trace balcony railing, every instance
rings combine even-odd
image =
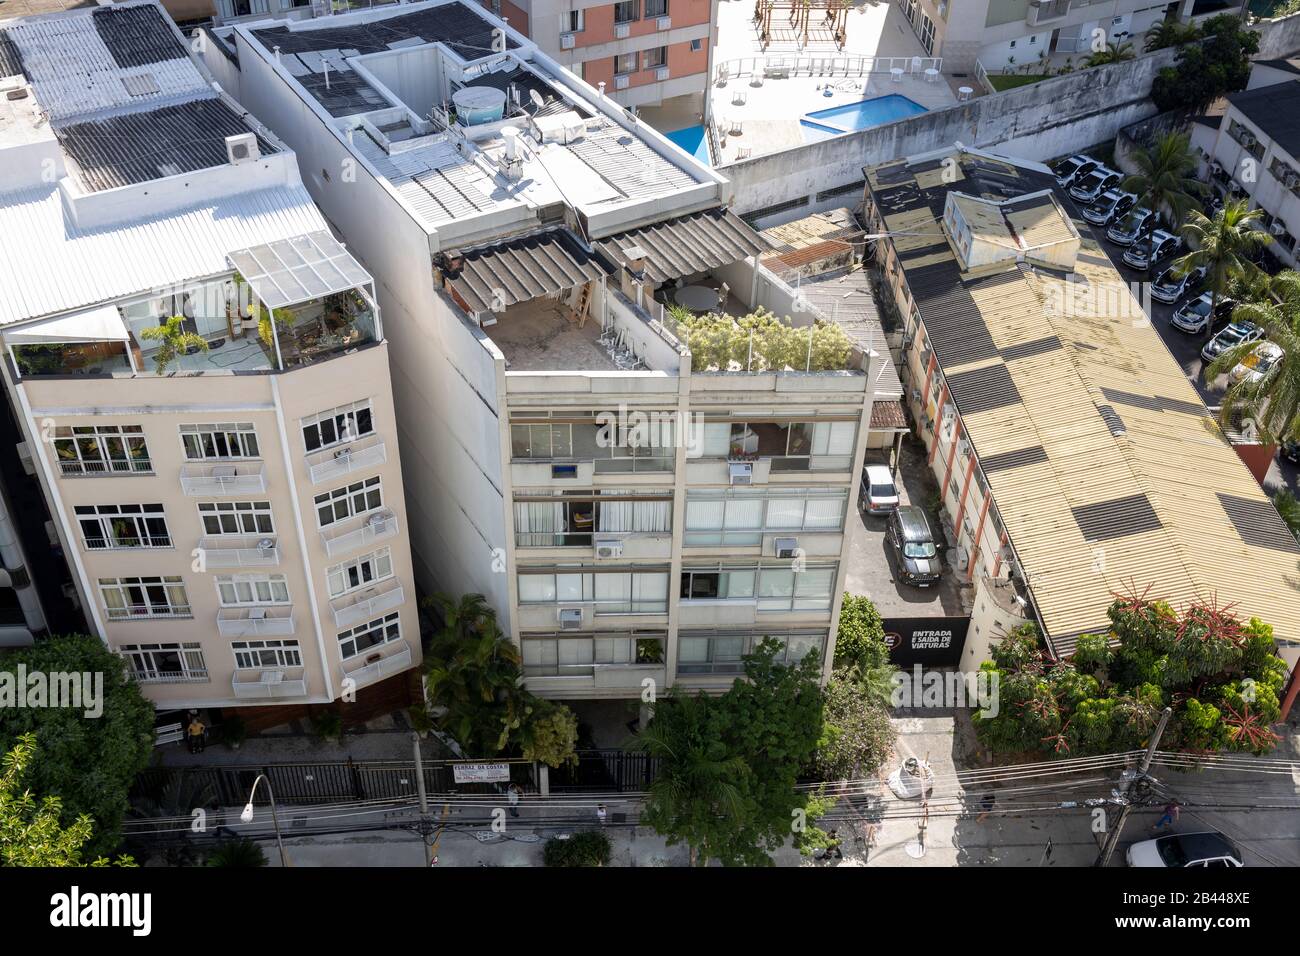
[[[412,662],[412,653],[409,645],[403,642],[401,649],[382,657],[377,654],[367,655],[364,665],[349,670],[345,661],[343,678],[352,680],[356,689],[378,681],[409,668]]]
[[[153,474],[152,461],[148,458],[130,458],[126,459],[91,460],[59,459],[60,474],[64,477],[94,477],[110,475]]]
[[[191,668],[185,671],[160,671],[150,672],[132,671],[132,679],[138,683],[197,683],[209,681],[209,675],[206,668],[200,669]]]
[[[232,689],[234,697],[241,699],[280,699],[306,696],[307,690],[304,667],[288,667],[287,668],[243,669],[236,671],[232,678]]]
[[[280,552],[277,539],[273,536],[207,536],[199,539],[199,546],[206,568],[257,567],[274,566],[280,564]]]
[[[187,605],[133,605],[107,608],[107,616],[109,620],[190,618],[193,616],[191,606]]]
[[[267,607],[237,608],[223,608],[219,610],[217,618],[218,632],[225,637],[244,637],[285,636],[295,634],[295,626],[292,606],[271,606]]]
[[[326,552],[330,557],[358,549],[378,541],[393,537],[398,533],[398,521],[395,515],[386,510],[363,516],[360,521],[344,522],[345,528],[335,531],[333,526],[320,532]]]
[[[309,474],[313,485],[329,481],[362,469],[371,468],[385,463],[387,459],[385,442],[378,435],[368,437],[341,447],[326,450],[307,457]]]
[[[266,487],[264,462],[194,464],[183,466],[181,473],[181,486],[184,494],[192,496],[223,496],[265,493]]]
[[[1071,0],[1031,0],[1027,13],[1027,21],[1030,26],[1035,25],[1066,16],[1070,10]]]
[[[331,603],[336,626],[340,628],[346,628],[372,619],[378,615],[399,607],[405,603],[404,589],[398,580],[394,578],[381,583],[341,597]]]
[[[113,550],[166,549],[173,549],[173,542],[169,534],[160,536],[142,536],[133,538],[125,537],[113,539],[105,538],[84,538],[85,548],[90,551]]]

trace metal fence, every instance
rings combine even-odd
[[[725,84],[729,79],[746,77],[779,78],[803,76],[862,76],[870,74],[889,73],[896,69],[906,73],[925,75],[926,70],[933,69],[942,73],[942,57],[884,57],[853,55],[773,55],[728,59],[716,65],[713,78],[714,83]]]

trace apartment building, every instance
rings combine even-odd
[[[1132,42],[1140,51],[1144,32],[1170,15],[1185,20],[1191,16],[1192,0],[1176,0],[1154,4],[1149,0],[977,0],[971,3],[948,0],[896,0],[929,55],[943,58],[946,71],[966,72],[976,70],[977,61],[989,72],[1000,72],[1006,68],[1019,69],[1038,61],[1041,55],[1075,55],[1076,60],[1086,57],[1092,50],[1097,30],[1107,43]]]
[[[91,629],[128,661],[134,677],[160,709],[319,704],[371,695],[385,679],[405,686],[421,656],[388,358],[373,278],[334,235],[301,182],[295,154],[219,88],[162,9],[150,0],[0,22],[0,237],[0,336],[4,350],[4,381]]]
[[[757,358],[713,371],[696,366],[663,301],[688,289],[736,315],[762,304],[813,332],[819,315],[795,307],[796,291],[757,263],[765,243],[726,208],[730,186],[479,7],[452,0],[309,20],[237,23],[231,32],[245,101],[303,157],[305,181],[322,208],[352,238],[374,275],[392,348],[393,378],[417,579],[426,589],[486,594],[507,633],[520,643],[530,689],[554,699],[640,698],[646,685],[725,688],[741,669],[740,658],[766,635],[783,641],[789,660],[816,649],[829,661],[845,569],[845,520],[853,505],[882,355],[852,349],[827,368],[809,352],[801,370],[763,369]],[[490,53],[494,29],[509,46]],[[315,64],[331,63],[329,85]]]
[[[1300,112],[1300,77],[1286,60],[1254,67],[1250,89],[1227,96],[1227,108],[1221,115],[1202,117],[1193,126],[1191,142],[1198,155],[1200,173],[1221,196],[1248,200],[1251,207],[1263,210],[1261,224],[1271,237],[1270,251],[1292,269],[1300,263],[1300,129],[1295,121]],[[1282,81],[1256,87],[1256,81],[1281,77]]]
[[[903,378],[911,408],[940,487],[956,552],[955,566],[975,584],[975,606],[963,667],[976,669],[993,642],[1023,619],[1038,622],[1053,653],[1067,657],[1080,634],[1107,632],[1106,609],[1118,595],[1147,593],[1181,606],[1193,601],[1216,602],[1273,625],[1282,657],[1294,668],[1300,627],[1300,591],[1295,574],[1300,547],[1222,433],[1095,237],[1045,167],[957,146],[865,169],[867,229],[891,234],[876,250],[906,325]]]

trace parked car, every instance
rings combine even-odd
[[[1201,868],[1239,868],[1244,865],[1239,850],[1225,835],[1213,831],[1184,834],[1171,834],[1132,844],[1125,853],[1128,866],[1176,868],[1194,867]]]
[[[1117,186],[1123,179],[1122,174],[1103,166],[1099,166],[1081,177],[1076,176],[1068,193],[1078,202],[1090,204],[1095,201],[1105,192]]]
[[[930,521],[924,510],[920,506],[909,505],[897,507],[890,516],[887,531],[887,541],[898,568],[898,581],[923,587],[936,583],[941,576],[941,565],[936,542],[937,538]]]
[[[1232,310],[1235,306],[1234,300],[1222,297],[1214,308],[1214,316],[1211,320],[1211,309],[1212,293],[1204,292],[1197,297],[1190,299],[1173,312],[1170,322],[1175,328],[1188,333],[1204,333],[1211,322],[1216,326],[1230,319]]]
[[[1230,379],[1233,383],[1244,381],[1252,383],[1257,382],[1284,356],[1282,347],[1270,342],[1263,342],[1258,345],[1238,364],[1229,373]]]
[[[1107,190],[1093,203],[1082,210],[1082,215],[1085,220],[1097,226],[1105,226],[1124,214],[1135,205],[1137,198],[1134,194],[1116,190]]]
[[[1175,267],[1171,266],[1163,271],[1152,285],[1151,296],[1162,303],[1171,304],[1178,300],[1183,294],[1195,291],[1203,281],[1207,271],[1205,266],[1198,266],[1182,275],[1178,275]]]
[[[1130,246],[1140,238],[1148,227],[1154,213],[1150,210],[1143,207],[1139,207],[1128,212],[1125,216],[1118,220],[1107,230],[1106,238],[1113,243],[1122,247]]]
[[[1202,359],[1207,362],[1212,362],[1225,352],[1242,345],[1259,340],[1263,334],[1263,330],[1250,322],[1233,322],[1215,335],[1203,348],[1201,354]]]
[[[865,468],[861,486],[861,508],[871,514],[886,514],[896,509],[899,504],[899,495],[889,468],[884,465],[872,465]]]
[[[1096,169],[1101,164],[1085,155],[1077,154],[1058,161],[1052,168],[1059,186],[1064,189],[1072,185],[1079,177],[1084,176]]]
[[[1123,262],[1136,269],[1147,269],[1149,262],[1160,262],[1172,255],[1180,249],[1182,244],[1178,237],[1163,229],[1156,229],[1149,242],[1145,238],[1135,242],[1127,248],[1123,256]],[[1153,247],[1155,255],[1150,255]]]
[[[1295,464],[1300,465],[1300,441],[1288,439],[1282,442],[1280,449],[1280,453],[1283,458]]]

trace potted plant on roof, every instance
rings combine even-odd
[[[158,326],[141,330],[139,334],[143,340],[159,342],[157,350],[153,355],[156,373],[161,375],[178,356],[196,351],[208,352],[209,348],[207,341],[197,334],[184,327],[185,316],[176,315],[167,319]]]

